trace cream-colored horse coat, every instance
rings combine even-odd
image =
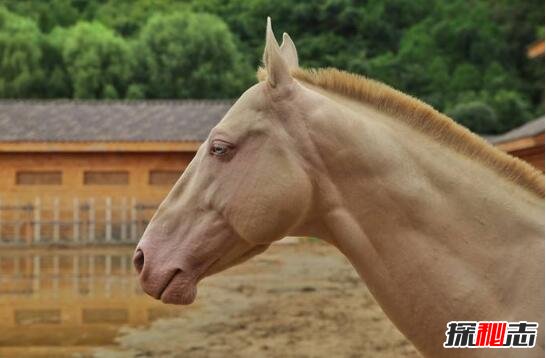
[[[195,299],[197,282],[202,278],[245,260],[265,250],[270,243],[287,235],[316,236],[334,245],[347,256],[387,315],[424,355],[431,357],[451,356],[455,357],[544,356],[544,198],[543,176],[528,165],[499,151],[423,103],[367,79],[333,70],[310,72],[299,69],[295,46],[287,35],[279,48],[269,25],[260,83],[247,90],[212,132],[152,220],[137,248],[135,262],[144,291],[168,303],[190,303]],[[539,321],[539,338],[534,349],[444,349],[446,324],[452,320]]]

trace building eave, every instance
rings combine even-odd
[[[538,58],[536,57],[544,56],[545,50],[545,44],[544,40],[539,40],[530,45],[527,50],[527,54],[528,58]]]
[[[539,133],[541,134],[521,138],[500,143],[496,143],[495,146],[500,149],[507,152],[511,152],[528,148],[535,147],[540,146],[538,147],[544,146],[544,133]]]

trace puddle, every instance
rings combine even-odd
[[[97,347],[115,346],[115,338],[122,326],[143,326],[159,318],[179,315],[186,307],[165,305],[145,295],[141,290],[132,267],[131,258],[134,247],[108,247],[104,248],[64,249],[3,249],[0,254],[0,357],[58,357],[87,356]]]

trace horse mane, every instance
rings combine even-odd
[[[544,198],[544,177],[542,173],[527,163],[496,148],[477,135],[427,104],[409,95],[403,93],[383,83],[355,74],[331,68],[317,69],[304,69],[298,68],[291,71],[292,76],[298,80],[360,101],[405,122],[410,126],[445,144],[454,150],[478,161],[510,180],[522,186],[539,196]],[[263,80],[267,75],[263,69],[259,69],[257,74],[258,80]]]

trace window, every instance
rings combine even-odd
[[[84,185],[127,185],[129,182],[129,173],[126,171],[84,171]]]
[[[181,175],[181,171],[175,170],[153,170],[149,172],[149,185],[174,185],[178,179]]]
[[[18,171],[16,174],[16,185],[62,185],[62,171]]]

